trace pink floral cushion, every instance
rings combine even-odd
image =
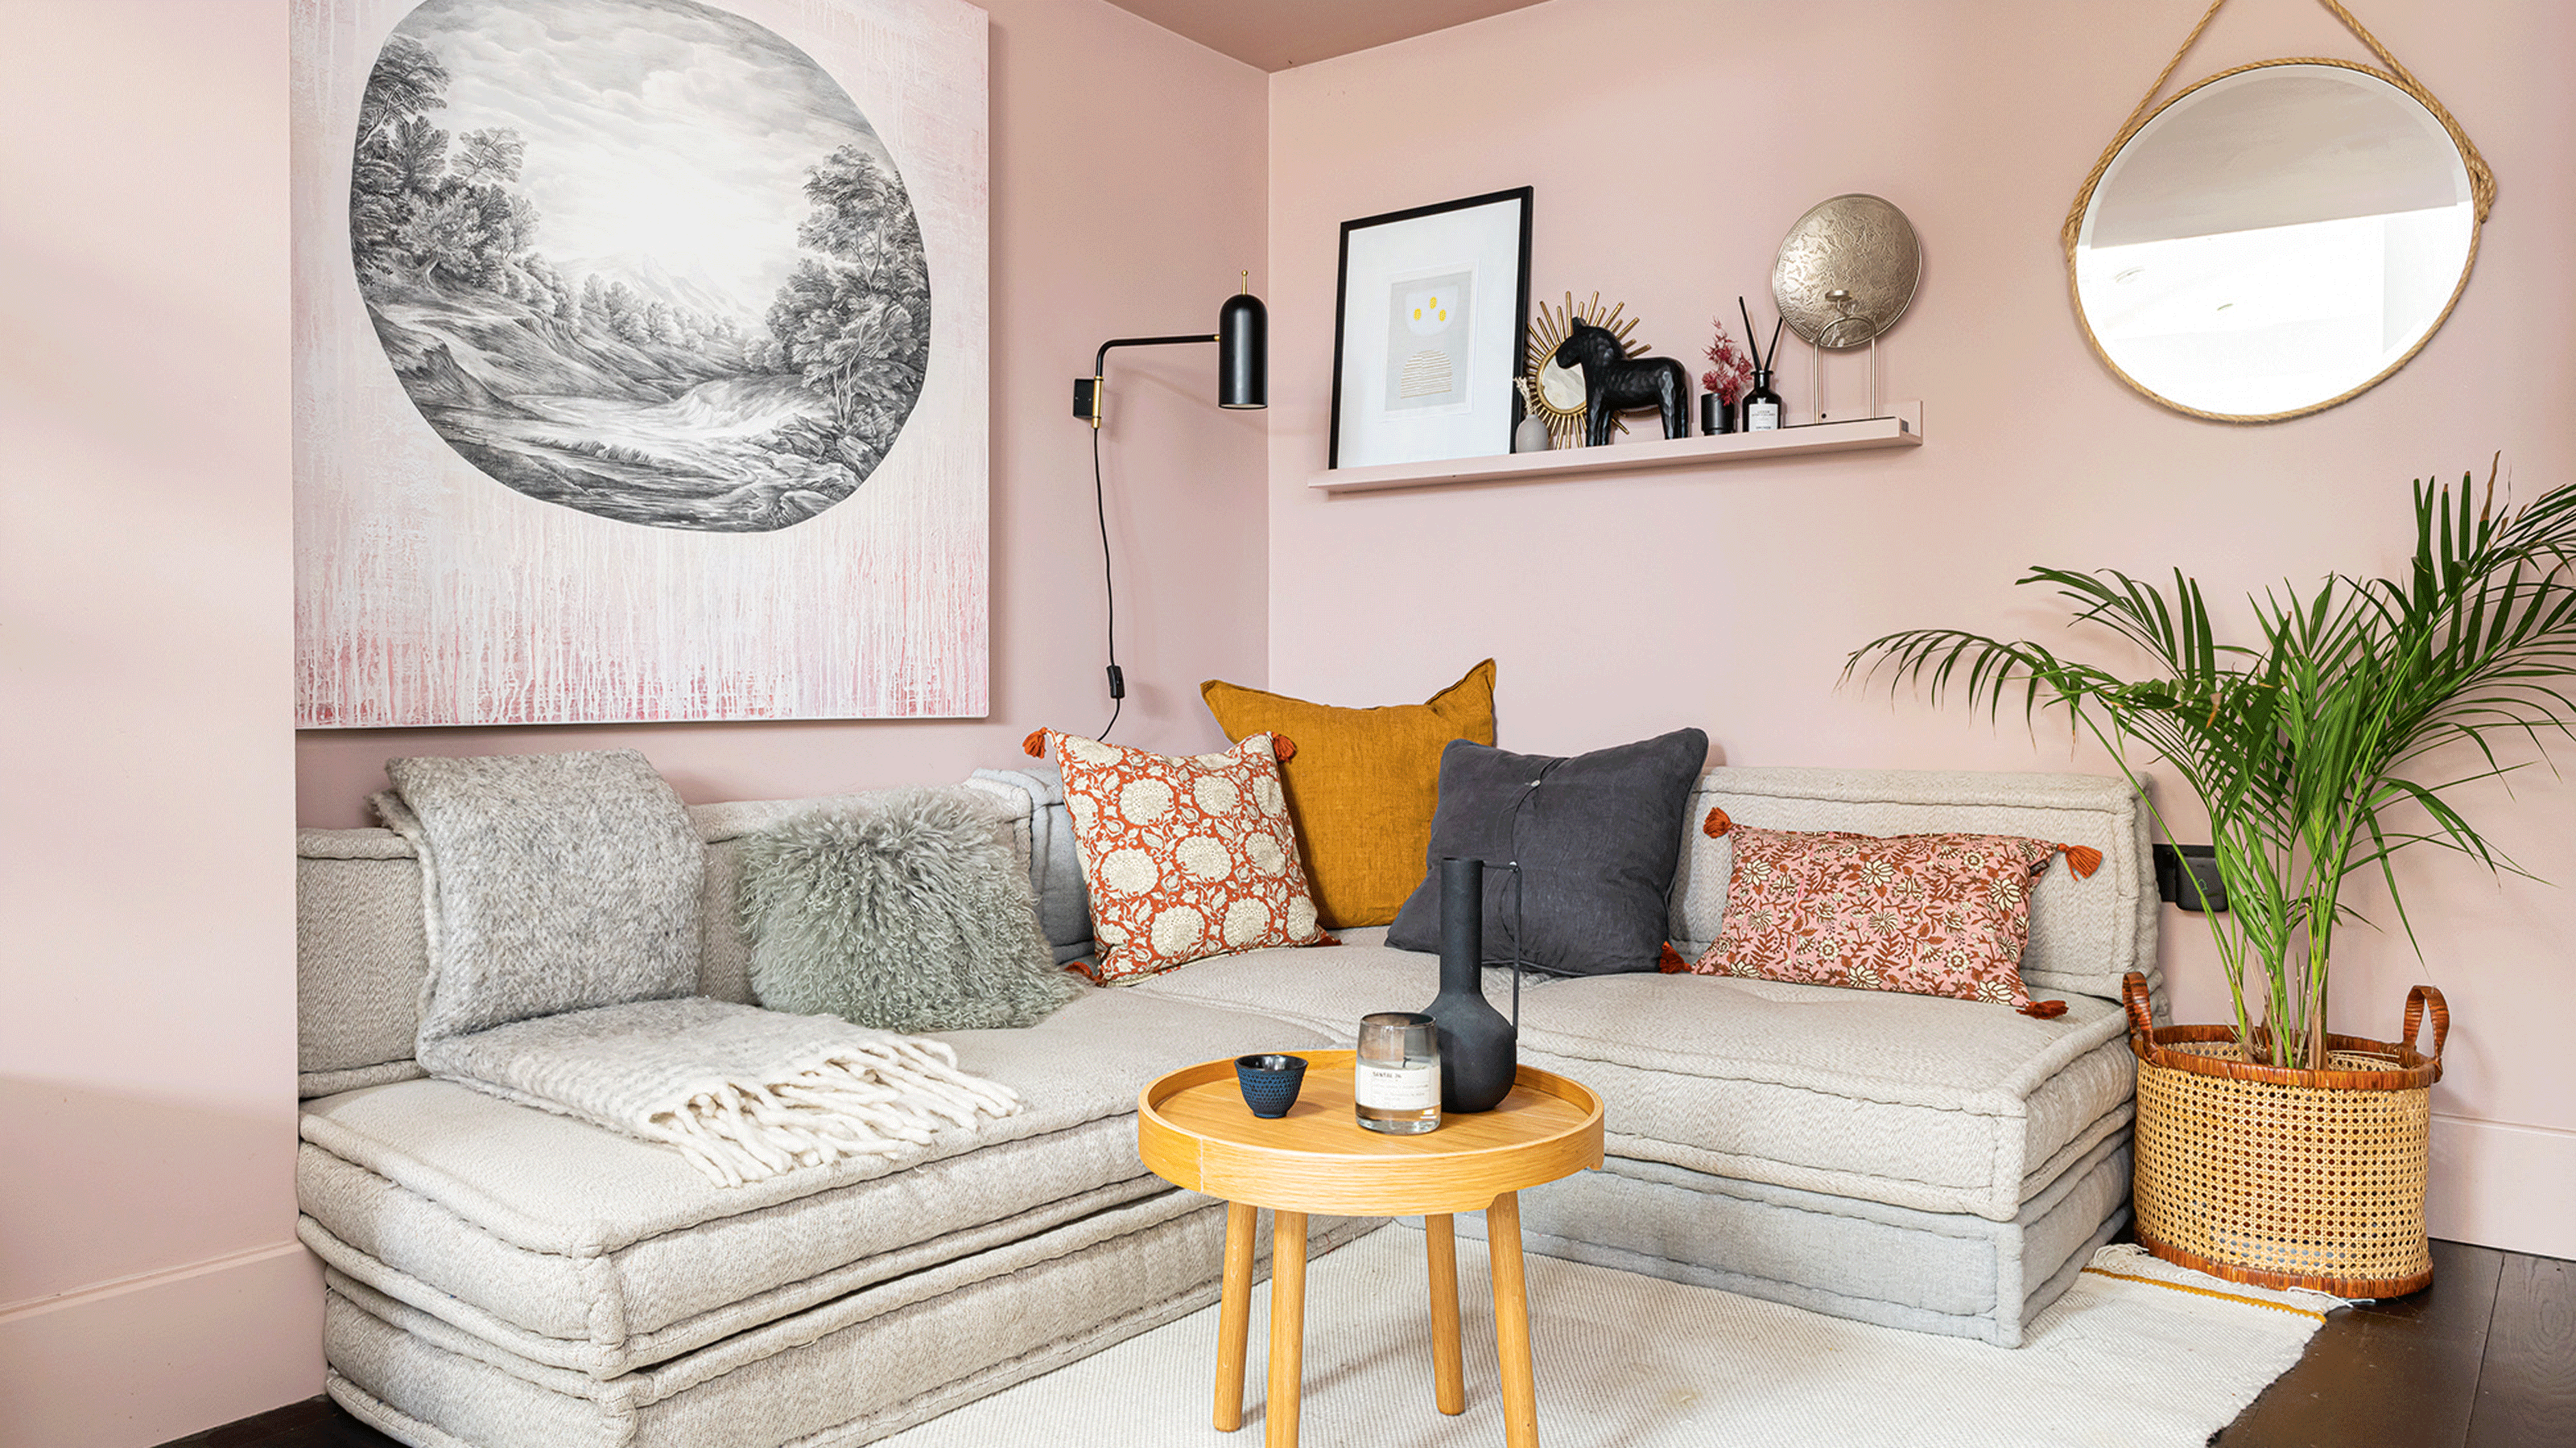
[[[1768,830],[1733,825],[1713,810],[1707,832],[1732,835],[1733,872],[1719,936],[1688,971],[1966,999],[2008,1005],[2040,1018],[2063,1014],[2064,1003],[2032,1001],[2017,969],[2029,932],[2029,889],[2061,845],[2010,836],[1951,833],[1888,837]],[[2082,877],[2100,864],[2098,851],[2069,848],[2070,866]]]
[[[1033,757],[1052,741],[1064,784],[1100,952],[1093,977],[1104,985],[1136,980],[1198,959],[1268,947],[1339,944],[1320,927],[1283,792],[1279,763],[1295,753],[1292,741],[1267,733],[1254,734],[1218,755],[1170,757],[1041,729],[1023,743]]]

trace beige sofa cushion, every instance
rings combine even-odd
[[[1005,1083],[1023,1095],[1024,1112],[889,1159],[858,1158],[733,1189],[715,1186],[676,1153],[443,1082],[420,1080],[348,1092],[307,1104],[298,1185],[308,1240],[338,1271],[534,1361],[603,1377],[656,1362],[895,1276],[975,1256],[1008,1271],[1006,1247],[1113,1210],[1154,1219],[1190,1208],[1138,1162],[1132,1120],[1136,1094],[1157,1074],[1200,1060],[1326,1044],[1319,1034],[1241,1012],[1094,988],[1034,1028],[948,1033],[962,1068]]]
[[[1319,1032],[1343,1049],[1354,1045],[1360,1016],[1378,1011],[1421,1011],[1439,993],[1438,955],[1386,946],[1386,926],[1336,931],[1342,945],[1267,949],[1198,961],[1121,988],[1141,995],[1265,1014]],[[1511,972],[1490,969],[1484,973],[1487,999],[1508,1016],[1511,1009]],[[1552,979],[1525,972],[1522,989],[1526,995]]]
[[[2089,775],[1720,767],[1703,774],[1688,807],[1681,858],[1670,899],[1670,932],[1686,958],[1695,958],[1718,933],[1731,876],[1733,841],[1706,836],[1701,827],[1710,807],[1722,807],[1736,824],[1776,830],[1843,831],[1874,835],[1952,832],[2004,834],[2100,849],[2105,862],[2092,876],[2078,880],[2071,870],[2051,869],[2031,892],[2029,941],[2018,966],[2023,983],[2035,998],[2073,992],[2116,1001],[2124,972],[2140,970],[2160,993],[2155,934],[2159,909],[2144,809],[2124,779]]]
[[[1519,1059],[1578,1079],[1603,1096],[1609,1154],[1718,1175],[1933,1212],[1968,1213],[2006,1222],[2069,1166],[2131,1121],[2134,1072],[2119,1006],[2087,996],[2070,996],[2066,1015],[2042,1022],[1992,1003],[1698,975],[1625,975],[1558,982],[1529,996]]]
[[[337,1271],[329,1272],[323,1343],[332,1368],[327,1391],[364,1421],[408,1443],[451,1448],[817,1448],[871,1442],[1012,1384],[1055,1369],[1215,1301],[1227,1213],[1204,1197],[1185,1197],[1189,1211],[1148,1225],[1116,1211],[1077,1225],[1092,1239],[1077,1251],[1034,1240],[1007,1270],[971,1258],[875,1285],[652,1366],[606,1380],[530,1362]],[[1309,1255],[1318,1257],[1382,1223],[1317,1216],[1309,1225]]]
[[[2135,1076],[2119,1006],[2091,996],[2069,994],[2067,1015],[2041,1022],[1996,1004],[1721,977],[1634,974],[1572,979],[1524,977],[1520,1061],[1571,1076],[1603,1095],[1610,1155],[1902,1207],[2009,1221],[2073,1162],[2129,1125]],[[1437,955],[1385,947],[1382,931],[1352,930],[1341,947],[1259,951],[1197,962],[1123,989],[1130,994],[1266,1014],[1350,1045],[1363,1012],[1422,1009],[1437,993]],[[1508,1013],[1510,972],[1484,972],[1486,998]]]

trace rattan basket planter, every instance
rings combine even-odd
[[[2400,1043],[2330,1034],[2327,1070],[2304,1070],[2247,1064],[2229,1026],[2153,1026],[2144,976],[2132,972],[2123,986],[2131,1044],[2139,1063],[2135,1136],[2135,1215],[2139,1240],[2156,1256],[2234,1281],[2369,1299],[2405,1295],[2431,1283],[2432,1269],[2424,1223],[2431,1085],[2438,1079],[2449,1014],[2439,990],[2419,984],[2408,995]],[[2430,1055],[2417,1050],[2415,1037],[2428,1010],[2434,1027]]]

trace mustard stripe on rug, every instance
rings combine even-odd
[[[1856,1323],[1724,1292],[1547,1257],[1528,1257],[1541,1440],[1552,1448],[1695,1448],[1724,1443],[1829,1444],[1865,1448],[1996,1448],[2000,1445],[2199,1448],[2295,1361],[2337,1298],[2246,1287],[2176,1268],[2125,1247],[2105,1247],[2016,1350]],[[1502,1442],[1485,1244],[1458,1239],[1469,1411],[1445,1418],[1433,1406],[1423,1235],[1382,1230],[1314,1262],[1309,1271],[1300,1437],[1307,1444],[1410,1448]],[[998,1443],[1114,1443],[1126,1448],[1212,1448],[1261,1442],[1268,1291],[1256,1289],[1244,1429],[1229,1436],[1209,1425],[1217,1328],[1213,1307],[884,1441],[891,1448],[979,1448]]]

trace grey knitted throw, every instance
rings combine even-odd
[[[420,859],[431,962],[415,1056],[431,1075],[675,1148],[718,1184],[732,1186],[858,1154],[893,1154],[930,1141],[937,1129],[1015,1113],[1020,1103],[1007,1088],[960,1072],[946,1043],[900,1037],[829,1017],[788,1015],[696,997],[704,850],[679,799],[638,752],[616,752],[390,761],[394,791],[372,800],[386,824],[411,842]]]

